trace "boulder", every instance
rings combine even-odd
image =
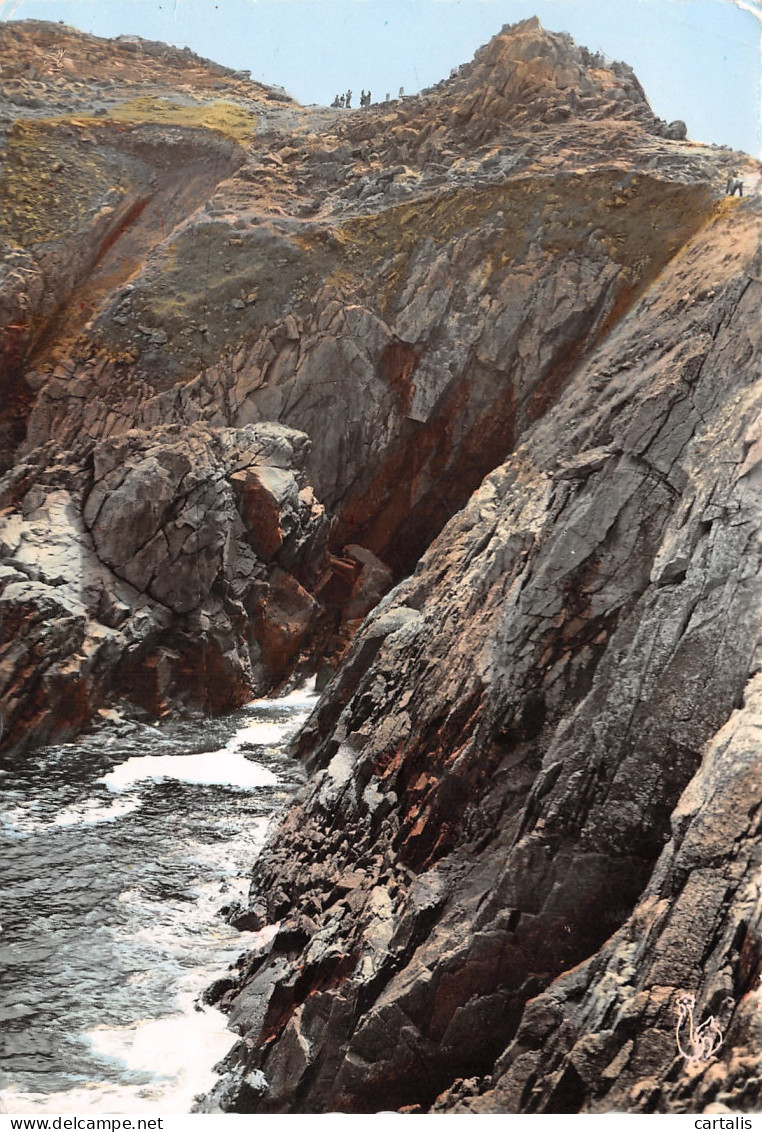
[[[50,449],[18,466],[4,481],[6,509],[0,524],[0,540],[5,562],[1,593],[3,646],[0,675],[7,749],[77,732],[100,707],[120,698],[159,715],[176,706],[226,710],[288,677],[317,616],[317,602],[290,572],[306,559],[303,583],[322,568],[328,520],[304,478],[305,436],[281,426],[262,424],[235,430],[202,426],[135,431],[74,452]],[[263,541],[267,531],[279,531],[277,544]]]

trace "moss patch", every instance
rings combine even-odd
[[[9,132],[3,174],[0,184],[0,233],[21,244],[27,245],[64,238],[84,229],[104,204],[116,204],[135,184],[133,161],[125,156],[84,141],[79,130],[54,123],[19,120]]]
[[[132,125],[155,124],[202,128],[218,132],[236,141],[246,141],[255,134],[257,121],[256,115],[233,102],[217,101],[192,105],[182,105],[167,99],[152,97],[140,97],[118,105],[110,110],[106,117],[92,120],[101,123],[111,121]]]

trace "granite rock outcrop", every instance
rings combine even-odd
[[[296,745],[313,773],[312,785],[257,860],[245,927],[279,926],[267,947],[247,958],[224,1003],[242,1036],[207,1107],[262,1112],[399,1109],[442,1112],[747,1111],[759,1104],[760,970],[758,696],[760,645],[759,221],[736,209],[697,234],[587,363],[578,367],[558,401],[432,544],[413,573],[370,615]],[[718,1055],[686,1063],[674,1042],[677,1012],[685,994],[695,999],[696,1025],[713,1015],[724,1039]]]
[[[4,481],[0,525],[1,573],[2,694],[6,743],[18,749],[52,738],[68,738],[115,703],[161,716],[182,707],[214,713],[229,710],[278,684],[297,663],[316,620],[318,605],[312,591],[326,563],[327,517],[302,472],[309,438],[277,424],[231,429],[169,426],[63,450],[51,443],[17,465]]]

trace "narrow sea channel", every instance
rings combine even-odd
[[[152,726],[121,722],[107,726],[75,742],[37,750],[1,767],[0,868],[2,875],[0,954],[0,1082],[3,1106],[8,1113],[188,1113],[194,1097],[214,1084],[213,1066],[235,1041],[222,1014],[198,1001],[203,989],[258,940],[255,934],[235,931],[218,915],[221,906],[246,899],[250,867],[268,830],[303,780],[302,767],[285,753],[286,745],[314,706],[315,693],[308,685],[284,698],[254,701],[236,714],[221,719]]]

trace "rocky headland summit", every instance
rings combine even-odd
[[[744,154],[688,140],[684,123],[659,121],[630,67],[608,61],[530,19],[506,28],[448,79],[418,95],[356,110],[300,106],[284,92],[188,52],[131,37],[105,41],[60,25],[30,20],[0,24],[0,681],[3,758],[125,717],[228,711],[317,670],[324,695],[294,745],[311,778],[256,862],[249,903],[229,915],[267,940],[210,992],[239,1036],[204,1112],[749,1112],[762,1107],[762,896],[760,888],[762,664],[759,164]],[[743,180],[744,196],[726,195],[729,175]]]

